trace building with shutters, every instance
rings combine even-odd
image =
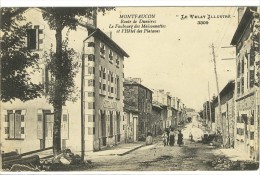
[[[79,91],[77,95],[82,91],[82,96],[78,97],[76,102],[67,101],[63,108],[62,114],[61,137],[62,148],[70,148],[75,154],[80,154],[82,147],[82,143],[85,143],[84,152],[88,151],[99,150],[107,146],[116,144],[121,142],[122,125],[121,121],[123,116],[123,77],[124,57],[128,57],[127,53],[122,49],[108,36],[95,26],[96,20],[85,19],[85,22],[81,21],[76,31],[65,29],[63,31],[63,36],[68,36],[68,46],[74,49],[76,53],[73,61],[81,63],[80,69],[74,80],[75,84]],[[33,82],[41,82],[44,86],[44,92],[41,98],[39,98],[25,102],[18,100],[12,102],[1,103],[1,127],[4,131],[1,133],[2,143],[2,152],[16,151],[22,153],[29,151],[50,147],[52,146],[53,130],[53,109],[47,100],[47,94],[49,87],[49,82],[54,81],[46,64],[47,54],[51,48],[55,51],[55,31],[50,29],[46,21],[42,20],[42,11],[37,8],[29,8],[22,14],[27,18],[23,23],[31,22],[31,26],[28,29],[26,41],[27,47],[40,56],[40,71],[35,73],[31,78]],[[81,118],[84,118],[83,129],[84,133],[82,135],[81,124]]]
[[[235,113],[236,119],[235,144],[235,148],[245,153],[255,160],[259,160],[259,120],[260,116],[259,83],[259,65],[260,61],[259,48],[259,40],[260,36],[259,31],[259,17],[260,7],[252,7],[242,8],[238,8],[239,24],[230,44],[236,46],[236,68],[235,91]]]
[[[221,133],[222,139],[222,143],[225,147],[229,148],[230,147],[234,148],[235,136],[234,132],[235,130],[235,119],[236,121],[235,114],[234,93],[235,85],[235,81],[231,79],[221,91],[219,95],[220,95],[220,99],[221,111],[222,114],[219,118],[218,111],[219,106],[218,102],[218,98],[215,98],[211,104],[211,108],[215,108],[215,115],[211,115],[214,116],[218,116],[215,121],[212,117],[212,122],[217,124],[217,131]],[[208,120],[209,116],[209,102],[207,101],[204,106],[204,114],[207,119],[205,120]]]
[[[151,132],[151,128],[149,124],[150,119],[151,121],[152,103],[152,91],[148,88],[142,85],[139,79],[131,79],[129,78],[125,80],[124,85],[124,110],[127,122],[124,131],[124,133],[125,131],[127,136],[126,141],[129,142],[140,140],[144,139],[147,135],[147,131]]]
[[[124,141],[123,124],[125,122],[123,110],[124,105],[123,101],[124,99],[123,94],[124,86],[123,88],[124,76],[124,58],[130,56],[121,48],[108,36],[100,30],[92,27],[87,27],[90,34],[84,42],[84,64],[85,68],[84,75],[84,85],[83,89],[84,93],[84,100],[83,104],[85,120],[85,127],[88,131],[85,131],[85,150],[90,151],[103,149],[105,147],[115,145]]]

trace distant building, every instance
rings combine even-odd
[[[259,161],[259,134],[260,103],[259,82],[260,76],[259,74],[260,70],[259,40],[260,42],[259,26],[260,22],[259,19],[260,7],[250,7],[244,8],[240,7],[238,13],[239,19],[239,23],[236,31],[232,39],[231,44],[236,46],[236,68],[235,91],[235,102],[236,109],[235,113],[236,119],[236,131],[235,148],[241,150],[239,151],[244,152],[248,155],[254,160]]]
[[[124,86],[124,112],[128,119],[127,120],[131,123],[127,123],[127,128],[129,129],[125,132],[128,132],[126,135],[128,136],[127,141],[136,141],[141,139],[141,140],[145,138],[149,130],[148,121],[150,120],[152,111],[152,91],[148,88],[144,86],[138,81],[134,79],[125,79]],[[130,136],[129,133],[130,132],[131,132]]]

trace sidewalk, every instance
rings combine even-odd
[[[112,155],[122,156],[127,154],[131,152],[144,146],[146,146],[145,142],[136,142],[132,143],[127,143],[125,144],[123,143],[110,148],[108,148],[104,150],[93,152],[88,152],[86,153],[86,157],[88,157],[88,159],[93,159],[102,157],[107,156],[114,156]]]
[[[224,156],[233,161],[238,161],[236,160],[241,161],[252,160],[248,155],[240,151],[235,149],[230,148],[228,149],[220,149],[221,152]]]

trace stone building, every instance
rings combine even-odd
[[[121,135],[123,132],[123,126],[121,122],[123,117],[123,92],[124,70],[124,58],[130,56],[121,48],[108,36],[96,27],[96,18],[93,19],[84,19],[80,22],[76,31],[72,30],[68,32],[68,28],[63,29],[63,36],[68,36],[68,47],[72,48],[76,51],[74,61],[80,63],[81,65],[74,81],[76,86],[82,94],[75,102],[68,101],[63,107],[62,116],[62,126],[61,130],[62,148],[69,148],[75,153],[79,154],[83,150],[86,152],[95,150],[99,150],[107,146],[116,144],[122,142]],[[6,152],[17,150],[20,153],[44,148],[52,146],[53,114],[53,109],[47,100],[48,82],[53,80],[46,64],[47,54],[51,48],[55,51],[55,31],[50,29],[46,21],[43,20],[41,9],[35,8],[28,8],[23,14],[26,18],[25,23],[30,22],[31,26],[28,30],[28,35],[27,46],[40,56],[41,60],[40,64],[41,72],[35,72],[32,77],[32,81],[44,84],[44,94],[39,98],[25,102],[18,100],[11,102],[1,103],[2,119],[1,127],[5,129],[2,135],[3,140],[2,145],[2,150]],[[82,148],[83,142],[85,146]],[[83,129],[81,128],[82,123]]]
[[[219,109],[218,111],[218,98],[213,99],[213,106],[215,109],[215,116],[217,116],[216,121],[217,131],[221,133],[222,138],[222,142],[225,147],[234,147],[235,135],[234,133],[235,129],[235,119],[236,121],[235,114],[234,97],[235,81],[231,79],[221,91],[220,93],[220,97],[221,111],[222,115],[219,117],[218,113]]]
[[[126,139],[130,141],[135,141],[144,139],[146,136],[148,131],[150,131],[148,125],[148,121],[150,120],[152,111],[152,91],[146,87],[142,85],[140,81],[136,81],[135,79],[126,79],[124,83],[124,110],[129,122],[127,127],[131,129],[130,130],[132,134],[130,135],[131,139]]]
[[[236,129],[236,133],[235,148],[245,153],[255,160],[259,160],[259,124],[260,112],[259,89],[259,64],[260,59],[259,52],[259,43],[260,37],[259,30],[259,17],[260,7],[250,7],[244,8],[240,7],[238,10],[239,24],[230,44],[236,46],[236,66],[235,93],[235,97]]]

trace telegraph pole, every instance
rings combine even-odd
[[[209,109],[210,123],[210,131],[212,127],[212,120],[211,107],[210,93],[209,86],[209,80],[208,83],[208,88],[209,102]]]
[[[213,60],[214,66],[214,70],[215,74],[216,82],[218,97],[218,110],[220,111],[218,111],[220,119],[222,116],[221,109],[220,95],[219,90],[218,76],[217,75],[216,61],[215,56],[214,46],[213,42],[211,46],[210,46],[212,49]],[[221,120],[221,126],[223,130],[223,123],[222,118]]]

